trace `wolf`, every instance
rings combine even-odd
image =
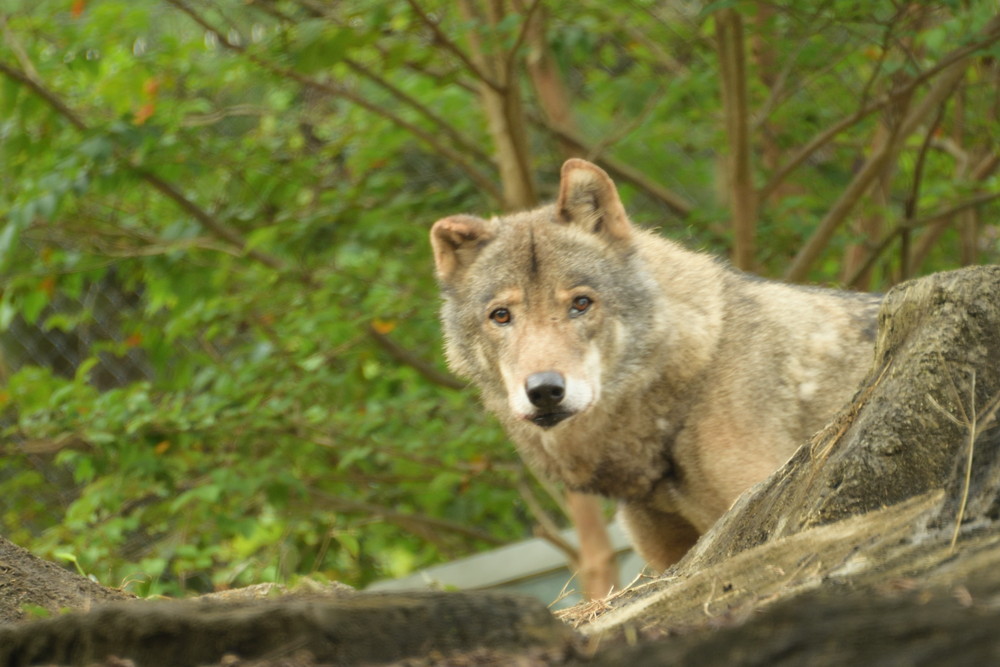
[[[617,498],[625,527],[639,554],[658,571],[676,562],[746,489],[767,477],[849,400],[872,361],[879,296],[780,283],[745,274],[706,254],[692,251],[630,222],[613,181],[600,167],[579,158],[563,164],[557,202],[537,209],[489,219],[459,214],[436,221],[429,233],[442,297],[441,318],[449,367],[477,387],[486,408],[497,416],[524,458],[544,474],[573,490]]]

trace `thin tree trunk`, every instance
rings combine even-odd
[[[979,260],[979,211],[971,210],[960,214],[959,229],[961,240],[961,252],[960,261],[963,266],[978,264]]]
[[[755,260],[756,194],[752,178],[747,83],[747,71],[742,19],[739,13],[731,9],[726,9],[716,13],[716,32],[722,84],[721,89],[729,152],[727,164],[727,182],[731,194],[729,198],[733,231],[732,261],[738,269],[752,270]]]
[[[578,127],[573,117],[569,90],[548,47],[545,35],[545,13],[543,9],[539,9],[530,20],[526,43],[527,47],[526,68],[547,125],[568,134],[579,135]],[[586,157],[585,151],[577,144],[557,133],[555,136],[563,158],[578,157]],[[525,14],[527,10],[523,0],[514,0],[520,13]]]
[[[772,100],[776,95],[779,87],[777,56],[770,31],[770,22],[776,13],[772,5],[759,1],[756,5],[756,14],[754,19],[755,29],[752,39],[753,44],[752,53],[756,62],[757,76],[762,84],[767,88],[769,96]],[[760,158],[762,167],[769,173],[775,172],[780,165],[781,151],[777,138],[779,130],[768,116],[759,121],[760,133]],[[769,193],[767,202],[758,200],[758,207],[780,200],[790,188],[783,184]]]
[[[856,231],[862,238],[861,242],[850,244],[845,250],[841,268],[841,281],[845,282],[852,277],[851,288],[861,290],[869,290],[875,265],[867,262],[869,251],[882,237],[885,224],[882,212],[889,204],[889,197],[893,171],[893,161],[887,160],[884,168],[878,178],[878,182],[874,192],[875,210],[861,217]],[[892,131],[885,122],[880,122],[876,128],[873,143],[873,152],[880,152],[892,139]]]
[[[964,266],[978,263],[979,251],[979,212],[975,209],[971,209],[958,214],[958,228],[960,239],[960,262]],[[956,94],[953,114],[954,120],[952,131],[952,137],[958,148],[968,145],[968,138],[966,132],[966,91],[964,87]],[[958,165],[967,173],[969,169],[968,159]],[[990,72],[981,69],[980,76],[986,78]]]
[[[531,171],[526,129],[527,125],[515,70],[507,53],[496,44],[480,38],[476,30],[469,32],[471,58],[479,70],[486,73],[496,86],[485,80],[479,80],[479,93],[495,148],[495,155],[500,172],[505,210],[516,210],[535,206],[538,202]],[[505,7],[503,0],[485,0],[485,11],[480,12],[472,0],[462,0],[459,5],[465,20],[483,23],[493,30],[504,17]]]
[[[897,139],[898,130],[909,110],[913,94],[905,94],[897,98],[896,104],[885,107],[874,132],[871,153],[887,152],[887,157],[882,163],[882,168],[877,176],[872,197],[874,204],[871,211],[861,217],[858,231],[862,236],[862,242],[851,244],[845,252],[841,270],[842,281],[854,289],[865,290],[870,289],[876,263],[867,261],[869,249],[875,246],[882,237],[885,226],[884,212],[890,204],[892,182],[896,171],[897,159],[903,142]],[[910,90],[910,79],[900,71],[893,76],[891,90]],[[909,230],[901,232],[904,246],[909,242]],[[889,48],[886,43],[882,48]]]

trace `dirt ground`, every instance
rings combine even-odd
[[[95,602],[130,599],[133,595],[108,589],[50,562],[42,560],[24,549],[0,537],[0,623],[12,623],[55,614],[66,609],[86,609]]]

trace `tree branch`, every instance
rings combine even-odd
[[[879,99],[861,107],[853,113],[830,126],[821,132],[800,149],[782,166],[772,175],[770,179],[758,192],[758,201],[765,201],[781,183],[799,166],[818,150],[842,132],[872,114],[912,94],[914,90],[957,62],[963,61],[972,54],[996,42],[1000,37],[1000,19],[994,18],[983,31],[984,38],[973,43],[959,48],[949,53],[936,64],[915,77],[904,86],[883,96]]]
[[[437,385],[452,389],[467,389],[467,384],[449,374],[440,371],[399,344],[388,336],[377,331],[370,323],[365,328],[366,333],[391,356],[398,361],[415,369],[426,379]]]
[[[247,51],[240,44],[235,44],[182,0],[165,0],[170,4],[188,16],[204,29],[214,35],[222,47],[242,55],[261,68],[277,76],[295,81],[302,85],[326,94],[347,100],[374,114],[382,117],[408,132],[460,167],[479,188],[497,201],[503,201],[503,197],[491,177],[475,167],[458,151],[438,139],[431,133],[407,121],[398,115],[345,88],[332,83],[315,79],[290,69],[273,64]]]
[[[246,241],[240,234],[210,214],[184,195],[175,187],[150,171],[132,164],[128,160],[121,158],[127,169],[172,201],[194,218],[207,230],[217,237],[231,244],[249,257],[275,270],[282,271],[286,269],[284,263],[276,257],[258,250],[245,250]],[[84,132],[90,129],[86,122],[54,93],[46,88],[43,84],[26,73],[0,62],[0,72],[29,88],[79,131]]]
[[[954,222],[952,217],[939,219],[921,238],[919,242],[912,252],[910,264],[915,270],[924,262],[940,235]],[[997,154],[991,154],[977,164],[968,175],[968,180],[972,182],[980,182],[990,177],[998,165]]]
[[[666,85],[661,84],[649,93],[642,109],[630,119],[623,118],[612,121],[612,125],[618,129],[609,132],[596,143],[591,146],[588,152],[584,154],[587,159],[596,162],[602,160],[605,153],[608,149],[624,139],[645,123],[661,101],[667,89]]]
[[[821,221],[816,229],[793,259],[783,277],[785,281],[796,282],[804,280],[812,264],[820,255],[839,226],[867,192],[885,162],[894,152],[897,146],[915,131],[919,125],[949,97],[957,83],[964,74],[966,59],[953,59],[922,100],[906,114],[884,145],[872,155]],[[1000,26],[995,20],[991,25]],[[1000,33],[993,38],[1000,38]]]
[[[60,115],[70,122],[78,131],[87,131],[89,128],[83,120],[54,94],[43,86],[41,82],[32,77],[27,73],[8,66],[6,63],[0,62],[0,72],[12,79],[31,89],[34,94],[42,99]]]
[[[424,104],[389,81],[354,59],[350,58],[344,58],[343,63],[356,73],[372,82],[400,101],[407,105],[432,123],[438,131],[450,138],[453,144],[472,156],[477,160],[485,164],[490,162],[489,156],[476,145],[456,131],[453,124],[440,117]],[[293,23],[294,19],[280,12],[274,5],[274,0],[269,0],[266,5],[256,4],[262,11],[287,23]],[[307,5],[302,5],[302,9],[311,17],[316,18],[326,16],[314,7]]]
[[[456,43],[449,39],[440,28],[437,22],[433,21],[416,0],[406,0],[408,4],[420,18],[425,25],[430,28],[434,36],[434,40],[450,52],[478,79],[497,93],[503,95],[506,89],[505,85],[491,76],[472,60]]]
[[[348,58],[343,61],[350,69],[384,89],[394,97],[407,105],[433,123],[437,131],[448,137],[454,145],[484,164],[489,164],[491,160],[489,155],[455,130],[453,124],[440,117],[425,105],[410,95],[358,62]]]
[[[1000,192],[987,192],[970,198],[956,204],[944,210],[901,223],[888,232],[870,252],[863,263],[843,282],[852,287],[874,264],[877,260],[890,246],[895,238],[908,230],[915,230],[942,220],[947,220],[962,212],[996,200],[1000,200]]]
[[[571,119],[568,107],[560,109],[539,92],[539,97],[545,115],[539,115],[528,110],[525,117],[534,127],[547,133],[564,147],[564,152],[577,156],[592,156],[616,179],[628,182],[644,192],[651,198],[662,203],[681,217],[687,217],[695,206],[679,194],[647,177],[642,171],[610,156],[604,156],[601,149],[604,143],[593,143],[585,140],[570,122],[561,122],[565,119]],[[418,74],[434,79],[441,78],[442,74],[428,71],[418,64],[410,64],[411,69]],[[454,83],[473,93],[473,87],[461,81]],[[529,62],[529,70],[533,67]],[[539,17],[535,16],[536,23]]]
[[[916,214],[926,159],[933,137],[943,118],[947,106],[943,102],[938,108],[934,119],[926,132],[918,153],[914,169],[914,174],[910,192],[904,204],[904,223],[912,220]],[[901,234],[902,242],[900,252],[900,280],[907,280],[910,276],[910,231],[907,227]]]
[[[523,15],[523,18],[518,35],[507,56],[504,66],[504,75],[503,80],[509,85],[514,79],[514,69],[517,54],[527,38],[533,24],[535,15],[541,4],[540,0],[532,0],[531,4],[525,12],[523,5],[519,4],[518,8]]]
[[[525,60],[526,71],[534,89],[535,96],[548,125],[576,130],[577,126],[572,111],[570,92],[550,50],[545,38],[545,14],[539,10],[526,24],[527,29],[528,51]],[[585,157],[578,147],[569,142],[557,139],[556,142],[564,159],[572,157]],[[514,6],[523,13],[527,11],[524,0],[514,0]],[[544,130],[546,125],[540,125]]]
[[[400,527],[415,533],[419,536],[426,538],[428,531],[445,531],[490,544],[499,546],[508,542],[486,531],[444,519],[423,515],[403,512],[383,506],[312,490],[310,494],[339,511],[377,516]]]
[[[681,217],[687,217],[694,208],[694,205],[678,194],[652,180],[637,168],[609,156],[603,156],[597,161],[615,178],[630,182],[653,198],[659,200]],[[537,119],[538,124],[542,125],[555,137],[577,146],[585,154],[591,154],[593,150],[593,145],[583,139],[577,134],[567,129],[553,126],[543,119]]]
[[[537,195],[532,172],[524,109],[516,77],[508,78],[505,60],[496,47],[485,45],[476,32],[472,31],[469,35],[471,57],[479,69],[499,78],[500,90],[480,83],[479,90],[480,102],[486,118],[495,153],[495,160],[500,172],[503,196],[503,206],[505,210],[515,210],[527,208],[537,205]],[[500,2],[489,2],[489,16],[485,19],[479,19],[471,0],[461,0],[457,5],[467,21],[487,20],[494,31],[502,19]]]
[[[331,496],[329,503],[343,511],[371,514],[411,530],[437,532],[445,531],[490,544],[501,544],[505,542],[486,531],[442,519],[403,512],[381,506]],[[184,195],[180,188],[144,166],[133,164],[123,159],[122,165],[198,222],[207,232],[240,249],[246,248],[245,240],[240,233]],[[28,74],[0,62],[0,71],[29,89],[52,108],[78,131],[85,132],[89,130],[87,123],[75,110],[63,103],[58,96]],[[437,371],[387,337],[370,330],[368,334],[398,359],[413,366],[429,379],[445,386],[459,388],[465,386],[450,376]],[[249,250],[244,253],[272,269],[283,270],[287,268],[281,259],[256,250]],[[221,44],[236,47],[224,35],[215,33]],[[309,82],[314,88],[320,82]]]
[[[213,216],[182,194],[175,186],[143,168],[132,166],[132,171],[138,175],[155,189],[165,196],[173,201],[183,210],[192,216],[205,228],[214,234],[241,249],[245,248],[246,242],[242,235]],[[243,251],[249,257],[279,272],[288,269],[283,261],[274,256],[255,249]]]

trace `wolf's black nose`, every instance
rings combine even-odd
[[[545,371],[530,375],[527,379],[525,385],[525,390],[530,401],[534,406],[542,410],[551,410],[561,403],[565,396],[565,380],[561,373],[553,371]]]

